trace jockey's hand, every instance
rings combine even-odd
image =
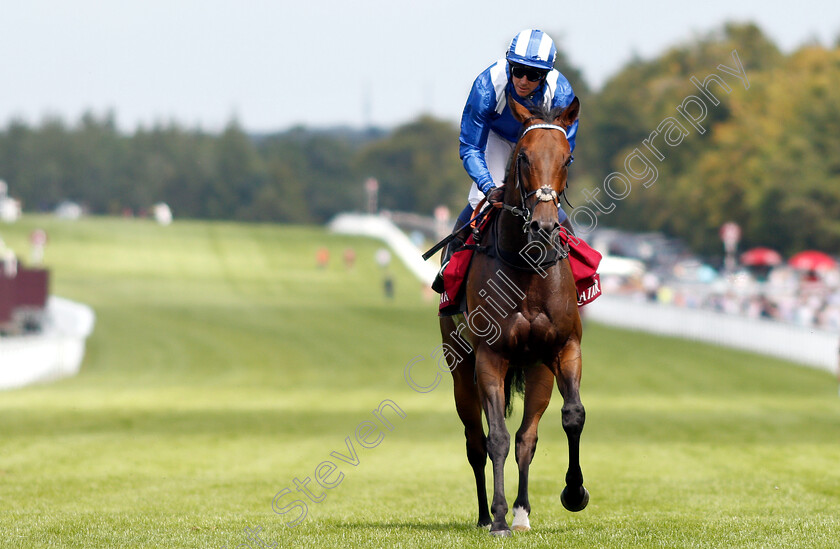
[[[504,189],[499,187],[493,187],[486,195],[487,202],[492,206],[497,208],[501,208],[503,204],[504,196]]]

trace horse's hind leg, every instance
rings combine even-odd
[[[449,364],[453,378],[456,409],[461,420],[465,427],[466,449],[468,461],[473,469],[476,485],[478,504],[478,516],[477,527],[489,527],[491,523],[487,497],[485,472],[487,457],[486,438],[482,422],[481,405],[475,381],[475,359],[474,354],[460,353],[467,356],[447,357],[451,359],[461,359],[457,364]],[[444,342],[460,352],[464,349],[450,338],[459,336],[455,335],[455,324],[448,318],[443,318],[441,322]]]
[[[580,400],[579,389],[582,364],[581,360],[580,341],[571,338],[563,348],[556,364],[556,374],[558,387],[564,399],[564,404],[562,410],[562,423],[568,439],[569,455],[569,462],[566,478],[566,486],[561,495],[561,502],[567,510],[575,512],[583,510],[589,502],[589,494],[583,485],[583,477],[580,465],[580,437],[585,423],[585,410]]]
[[[520,427],[516,434],[515,455],[519,470],[519,485],[518,494],[513,506],[513,521],[511,526],[514,531],[525,531],[530,530],[529,515],[531,510],[528,494],[528,488],[529,466],[534,456],[538,439],[537,429],[540,418],[549,404],[554,384],[554,373],[542,363],[526,370],[526,378],[523,419]]]

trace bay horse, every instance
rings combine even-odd
[[[579,461],[579,444],[586,414],[579,395],[581,371],[581,322],[578,310],[576,289],[569,263],[556,237],[561,229],[558,220],[559,197],[565,188],[571,155],[566,129],[578,118],[580,104],[576,97],[566,109],[527,108],[508,98],[513,115],[524,125],[510,158],[505,181],[503,205],[491,223],[496,224],[480,242],[496,253],[475,253],[465,287],[468,313],[440,318],[444,352],[453,378],[456,410],[465,428],[467,458],[474,472],[478,502],[478,527],[490,527],[490,533],[500,536],[512,535],[506,519],[508,508],[504,488],[504,464],[510,448],[510,436],[504,420],[511,406],[511,387],[524,392],[524,414],[515,439],[515,456],[519,470],[519,490],[513,506],[513,530],[529,530],[528,470],[536,451],[538,422],[549,404],[555,381],[564,400],[561,419],[568,441],[569,459],[561,501],[565,508],[574,512],[585,508],[589,500]],[[489,510],[485,482],[485,467],[488,454],[493,466],[493,500]],[[487,419],[488,431],[485,436],[482,420],[482,411]]]

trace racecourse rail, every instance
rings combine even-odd
[[[796,326],[763,319],[754,319],[711,311],[657,304],[620,296],[603,295],[583,308],[584,317],[603,324],[661,335],[691,339],[776,357],[830,372],[837,371],[840,336],[834,332]],[[47,323],[41,334],[0,338],[0,390],[14,388],[38,382],[46,382],[78,373],[84,355],[86,339],[93,330],[95,317],[91,307],[51,295],[47,305]],[[399,228],[386,218],[369,215],[343,214],[331,222],[330,227],[334,232],[372,237],[384,241],[416,277],[426,284],[431,283],[437,271],[436,266],[422,260],[420,251]]]
[[[0,390],[21,387],[33,383],[46,382],[74,375],[79,371],[85,350],[85,341],[93,329],[95,318],[93,310],[89,306],[51,295],[46,306],[46,321],[41,333],[21,336],[0,338]]]
[[[584,317],[602,324],[667,336],[684,338],[747,351],[788,360],[799,364],[832,372],[837,371],[840,333],[796,326],[764,319],[755,319],[712,311],[686,308],[641,301],[634,298],[604,294],[583,309]],[[425,283],[431,283],[438,267],[422,260],[420,250],[388,219],[376,215],[340,214],[330,224],[330,229],[337,233],[367,236],[384,241],[405,264],[407,268]]]
[[[686,308],[643,301],[629,297],[603,295],[594,302],[584,307],[584,317],[603,324],[661,335],[685,338],[748,351],[784,359],[807,366],[834,372],[838,366],[838,345],[840,338],[837,333],[792,325],[764,319],[757,319],[707,310]]]
[[[339,214],[330,222],[329,227],[333,232],[344,234],[366,236],[384,241],[403,262],[408,269],[422,282],[431,285],[439,269],[434,264],[423,260],[421,252],[401,230],[391,221],[379,215],[348,214]]]

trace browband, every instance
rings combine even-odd
[[[555,129],[563,132],[564,136],[568,139],[568,135],[565,128],[561,126],[556,125],[552,124],[536,124],[526,128],[520,137],[520,140],[526,134],[530,131],[534,129]]]

